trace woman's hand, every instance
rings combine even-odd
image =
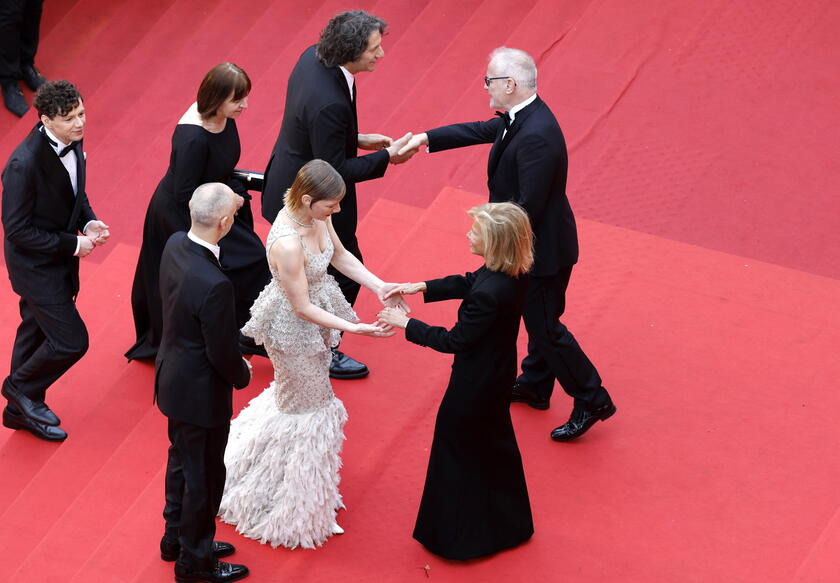
[[[421,282],[417,283],[404,283],[400,284],[390,283],[383,285],[380,291],[380,298],[383,303],[390,298],[396,296],[409,295],[427,291],[427,287],[425,282]]]
[[[390,326],[402,328],[406,328],[409,319],[405,312],[396,307],[387,307],[379,312],[378,316],[379,322]]]
[[[374,324],[357,323],[352,333],[374,337],[388,337],[394,335],[395,333],[388,324],[378,322]]]

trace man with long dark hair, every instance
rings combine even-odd
[[[262,196],[262,215],[271,223],[283,205],[283,196],[292,183],[298,171],[306,162],[318,158],[327,161],[340,173],[346,185],[346,195],[342,202],[342,211],[333,217],[333,225],[344,247],[361,261],[362,257],[356,236],[357,218],[356,183],[384,176],[389,162],[396,164],[406,160],[411,155],[398,157],[397,152],[411,134],[395,141],[384,135],[359,133],[356,109],[356,85],[354,76],[358,73],[374,71],[379,60],[384,57],[382,38],[387,26],[382,19],[362,11],[348,11],[340,14],[331,19],[321,34],[318,44],[305,49],[289,77],[282,127],[265,172],[265,184]],[[333,378],[352,379],[367,376],[369,372],[366,366],[334,348],[330,374]],[[353,305],[360,290],[359,285],[330,267],[330,273],[335,276],[348,302]],[[373,152],[362,156],[356,155],[359,148]]]

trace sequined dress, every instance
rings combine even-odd
[[[276,546],[314,548],[322,544],[334,531],[336,509],[344,507],[338,489],[341,448],[347,413],[341,401],[334,396],[328,374],[331,357],[330,348],[339,344],[339,332],[296,317],[276,273],[272,267],[272,279],[252,305],[251,316],[242,331],[266,348],[274,369],[274,382],[249,403],[232,422],[225,458],[227,477],[219,514],[222,520],[235,526],[244,536]],[[350,322],[357,322],[358,318],[342,294],[334,278],[326,272],[334,250],[329,238],[324,252],[308,249],[302,240],[310,302]],[[283,221],[281,212],[273,224],[266,242],[267,251],[279,237],[300,237],[294,229]]]

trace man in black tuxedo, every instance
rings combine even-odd
[[[605,420],[617,411],[602,383],[600,376],[571,333],[559,320],[565,309],[565,294],[573,267],[578,259],[578,245],[575,221],[566,193],[568,159],[564,136],[551,110],[536,94],[537,71],[533,59],[523,51],[502,47],[491,54],[484,83],[490,97],[490,108],[503,109],[490,121],[455,124],[414,135],[399,154],[407,153],[426,144],[430,152],[492,142],[488,165],[488,185],[491,202],[515,201],[526,210],[531,220],[535,237],[535,255],[523,317],[529,337],[528,354],[522,361],[522,372],[513,387],[512,400],[526,403],[537,409],[548,409],[555,378],[575,402],[569,421],[552,431],[551,437],[560,442],[581,436],[598,420]]]
[[[3,0],[0,4],[0,86],[6,108],[20,118],[30,109],[19,87],[20,79],[34,92],[46,81],[33,64],[39,41],[39,31],[43,5],[43,0]]]
[[[357,219],[356,183],[384,176],[389,161],[396,164],[407,160],[411,155],[398,157],[397,152],[410,135],[395,141],[382,134],[359,134],[356,110],[356,74],[365,71],[372,72],[384,54],[381,43],[387,25],[384,21],[362,11],[343,12],[331,19],[322,33],[318,44],[310,47],[301,55],[288,80],[285,108],[280,132],[266,169],[262,201],[262,216],[272,223],[283,206],[283,196],[293,182],[298,171],[305,163],[316,158],[325,160],[339,172],[346,184],[346,193],[341,203],[342,212],[333,216],[333,225],[344,247],[362,261],[362,257],[356,236]],[[334,348],[330,374],[334,378],[350,379],[366,377],[369,372],[366,366]],[[348,302],[353,306],[360,289],[359,284],[330,267],[330,272],[337,280]],[[373,150],[370,154],[358,156],[358,149]]]
[[[12,154],[2,173],[2,216],[6,265],[13,289],[20,297],[21,323],[18,327],[12,353],[10,374],[2,383],[2,395],[9,401],[3,412],[3,425],[13,429],[26,429],[41,440],[62,441],[68,436],[59,426],[60,420],[45,403],[46,390],[84,355],[88,347],[87,330],[76,308],[75,300],[79,290],[79,259],[107,241],[109,236],[108,225],[96,219],[85,190],[86,166],[82,142],[86,123],[84,104],[78,90],[65,80],[44,84],[35,95],[35,106],[41,119]]]
[[[225,582],[238,580],[248,575],[247,567],[216,560],[235,552],[231,544],[213,541],[215,522],[225,483],[224,451],[227,443],[232,412],[232,387],[243,388],[250,382],[250,365],[241,356],[238,346],[239,331],[236,324],[233,285],[220,269],[218,241],[231,229],[237,209],[236,196],[227,185],[210,182],[197,188],[190,201],[191,228],[189,232],[177,232],[170,237],[163,252],[160,269],[160,287],[163,309],[162,339],[156,360],[155,395],[159,408],[168,418],[169,449],[166,476],[165,532],[160,545],[163,560],[176,560],[175,575],[177,581]]]

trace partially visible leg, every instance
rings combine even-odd
[[[363,363],[353,359],[336,348],[332,350],[332,361],[330,367],[330,377],[348,380],[366,377],[369,373],[367,366]],[[337,270],[330,266],[328,272],[335,277],[338,284],[348,303],[353,306],[360,291],[360,285]],[[353,240],[343,241],[346,249],[361,261],[364,261],[355,236]]]
[[[38,48],[40,33],[40,28],[43,6],[43,0],[26,0],[21,24],[20,43],[20,64],[21,68],[34,66],[34,60]]]
[[[214,512],[210,497],[207,462],[209,436],[208,429],[170,419],[169,423],[173,445],[177,451],[177,458],[180,462],[184,485],[180,508],[179,535],[178,539],[181,549],[176,567],[189,571],[208,571],[213,568],[212,543],[215,532]]]
[[[33,401],[44,401],[46,390],[85,354],[89,346],[88,333],[73,301],[69,300],[58,304],[38,304],[21,301],[23,336],[19,347],[16,339],[15,350],[19,353],[13,357],[14,365],[9,378],[13,387]],[[44,339],[33,350],[34,343],[39,337]],[[32,319],[40,332],[32,330]]]
[[[21,117],[28,111],[29,106],[24,98],[17,81],[21,78],[21,70],[22,30],[26,0],[3,0],[0,4],[0,86],[3,95],[4,105],[14,114]]]
[[[165,478],[165,506],[163,512],[165,523],[165,537],[173,541],[178,539],[182,505],[185,486],[183,468],[178,449],[175,445],[176,438],[173,428],[173,421],[169,419],[168,432],[170,442]]]

